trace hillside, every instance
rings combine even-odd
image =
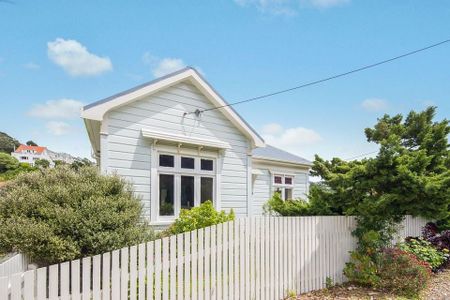
[[[16,139],[3,132],[0,132],[0,152],[4,152],[9,154],[14,151],[14,149],[18,147],[21,143]],[[58,160],[63,161],[69,164],[73,163],[74,161],[78,161],[82,160],[82,158],[73,156],[70,154],[62,152],[58,152],[47,149],[50,157],[53,161]],[[46,145],[41,145],[44,146]]]
[[[14,149],[20,145],[20,142],[7,134],[3,132],[0,132],[0,152],[10,153],[14,151]]]

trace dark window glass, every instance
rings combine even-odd
[[[195,162],[194,158],[186,157],[181,157],[181,168],[190,169],[194,169],[195,165]]]
[[[174,175],[169,175],[159,174],[159,187],[160,203],[159,212],[161,216],[174,216]]]
[[[213,160],[205,159],[201,159],[201,170],[203,170],[212,171],[213,169]]]
[[[275,176],[274,179],[274,183],[277,184],[282,184],[282,177],[280,176]]]
[[[292,183],[292,177],[285,177],[285,184],[287,184],[291,185]]]
[[[194,177],[192,176],[181,176],[181,208],[184,209],[189,209],[194,206]]]
[[[207,177],[201,177],[201,203],[203,203],[208,200],[214,201],[213,196],[213,178]]]
[[[294,199],[292,197],[292,189],[287,189],[286,187],[285,192],[285,200],[290,200]]]
[[[159,155],[159,166],[166,167],[174,167],[174,156],[170,155],[161,155],[163,154]]]

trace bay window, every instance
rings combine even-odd
[[[214,185],[215,181],[215,165],[216,161],[212,158],[174,154],[158,153],[158,184],[159,201],[158,214],[160,220],[168,219],[168,220],[176,218],[179,214],[181,209],[189,209],[196,206],[210,199],[214,204],[214,200],[215,189]]]

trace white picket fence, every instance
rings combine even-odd
[[[13,274],[16,273],[23,272],[27,270],[28,263],[28,258],[24,255],[20,253],[14,253],[1,260],[0,263],[0,277],[8,276]]]
[[[303,292],[324,288],[328,277],[336,284],[344,281],[342,270],[349,257],[349,252],[355,248],[356,242],[351,233],[355,225],[354,217],[330,216],[328,217],[289,217],[245,218],[166,238],[98,255],[21,273],[8,277],[0,278],[0,299],[18,300],[23,299],[73,299],[113,300],[124,299],[281,299],[290,291]],[[400,235],[418,235],[426,221],[407,217]]]

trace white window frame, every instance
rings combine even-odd
[[[295,176],[294,174],[289,174],[277,172],[273,172],[272,175],[271,181],[272,187],[272,194],[273,194],[279,189],[281,192],[281,197],[283,201],[288,200],[290,199],[286,199],[285,190],[287,189],[291,189],[292,191],[292,199],[294,196]],[[275,177],[281,177],[282,179],[282,183],[275,183]],[[290,178],[292,179],[292,183],[290,184],[286,184],[285,181],[286,178]]]
[[[201,177],[213,178],[213,205],[217,207],[216,203],[218,199],[217,186],[216,182],[217,178],[216,174],[217,170],[218,159],[217,155],[212,155],[208,153],[203,153],[195,155],[192,153],[179,153],[164,149],[159,150],[155,151],[156,157],[155,161],[157,165],[155,167],[157,171],[156,174],[156,180],[152,180],[152,184],[155,184],[156,194],[156,199],[152,199],[154,202],[153,208],[155,211],[156,222],[172,222],[178,217],[181,210],[181,176],[190,176],[194,177],[194,207],[200,206],[201,190]],[[174,175],[174,216],[160,216],[160,191],[159,180],[160,174],[169,175]],[[174,167],[169,167],[159,166],[159,159],[160,155],[169,155],[174,156]],[[181,157],[185,157],[194,158],[194,169],[181,168]],[[201,159],[213,160],[213,171],[201,170]]]

